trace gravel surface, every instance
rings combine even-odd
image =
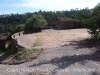
[[[87,29],[83,29],[85,28],[81,29],[76,29],[62,30],[56,30],[50,29],[42,30],[42,32],[30,34],[26,34],[19,36],[16,37],[19,45],[20,45],[26,48],[31,48],[34,44],[37,38],[41,41],[39,42],[42,42],[42,45],[37,47],[42,48],[46,48],[59,47],[61,45],[69,44],[74,41],[78,41],[82,39],[89,38],[90,37],[87,31]]]
[[[94,51],[92,48],[88,48],[80,47],[76,44],[73,44],[65,46],[61,47],[48,49],[45,49],[41,55],[36,59],[29,62],[24,63],[19,65],[4,65],[0,64],[0,75],[100,75],[100,63],[95,60],[96,59]]]
[[[59,45],[59,41],[57,42],[56,41],[48,41],[47,45],[46,46],[44,46],[44,50],[37,59],[35,59],[29,62],[23,63],[23,64],[19,64],[19,65],[3,65],[3,64],[0,64],[0,75],[100,75],[100,62],[96,60],[96,54],[95,54],[95,50],[93,48],[82,47],[81,46],[77,44],[76,43],[74,44],[74,43],[69,43],[74,39],[72,39],[74,37],[75,38],[75,37],[79,37],[79,38],[82,37],[82,38],[86,38],[89,37],[88,33],[84,33],[84,32],[86,32],[86,29],[84,29],[84,30],[80,29],[80,31],[77,29],[74,30],[74,32],[70,30],[61,30],[57,32],[57,33],[59,32],[59,35],[58,34],[57,35],[55,31],[57,30],[51,30],[52,31],[44,30],[43,32],[41,32],[41,34],[46,34],[47,35],[48,34],[48,36],[47,37],[50,36],[49,39],[50,39],[50,37],[53,37],[52,40],[53,38],[59,39],[60,40],[60,39],[62,40],[62,39],[65,39],[65,40],[70,41],[65,44],[63,41],[60,41],[60,42],[63,42],[64,45],[62,45],[61,44]],[[33,41],[32,41],[33,35],[32,36],[30,35],[31,36],[31,41],[30,41],[29,40],[27,41],[27,40],[25,40],[26,39],[26,37],[30,37],[26,35],[24,37],[23,41],[26,41],[26,45],[25,42],[24,42],[24,45],[25,47],[27,46],[27,47],[30,47],[29,42],[32,45],[33,44]],[[40,35],[40,33],[35,34],[34,36],[39,36]],[[55,47],[52,47],[54,43],[56,46]],[[18,38],[21,38],[20,40],[23,38],[23,37],[18,37]],[[63,31],[66,33],[61,33]],[[21,41],[20,41],[21,43],[20,44],[23,44]],[[75,35],[78,34],[79,36]],[[57,37],[59,36],[59,38],[56,38]],[[49,43],[51,42],[51,44],[48,44]],[[68,33],[67,31],[69,31]],[[49,32],[51,32],[50,34]],[[52,34],[53,32],[54,34]],[[61,36],[59,36],[60,34]],[[54,35],[55,37],[53,37]],[[46,40],[48,40],[45,38]],[[60,46],[58,47],[58,45]],[[53,36],[50,35],[53,35]],[[75,32],[75,31],[77,31]],[[79,33],[79,32],[81,32]],[[37,35],[37,34],[39,34]],[[66,37],[65,36],[66,35]],[[74,35],[72,36],[72,35]],[[44,41],[46,41],[44,40]],[[85,31],[84,30],[85,30]],[[66,31],[66,32],[65,32]],[[55,32],[55,33],[54,32]],[[83,33],[84,33],[84,34]],[[67,38],[66,38],[67,37]],[[28,39],[28,38],[27,38]],[[67,39],[68,38],[68,39]],[[18,39],[17,39],[18,40]],[[70,40],[69,40],[70,39]],[[71,39],[72,39],[72,40]],[[56,43],[55,42],[56,42]],[[46,44],[46,43],[45,43]],[[43,47],[43,46],[42,47]],[[49,47],[50,46],[50,47]]]
[[[55,30],[51,29],[41,30],[43,31],[39,33],[35,33],[33,39],[33,45],[34,43],[34,42],[38,37],[41,41],[42,39],[42,46],[38,46],[38,48],[47,48],[58,47],[62,45],[70,44],[70,43],[78,41],[84,39],[91,37],[90,36],[87,31],[87,29],[83,28],[81,29],[75,29],[61,30]]]

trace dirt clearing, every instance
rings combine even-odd
[[[33,43],[37,38],[42,42],[42,46],[56,46],[60,45],[69,44],[70,42],[77,41],[87,38],[91,37],[90,36],[87,31],[88,30],[83,28],[81,29],[75,29],[61,30],[55,30],[51,29],[43,30],[41,31],[43,32],[35,33],[33,39],[34,40]]]

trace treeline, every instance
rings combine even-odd
[[[13,31],[15,26],[19,24],[24,24],[27,20],[28,19],[34,14],[39,14],[43,16],[46,20],[56,20],[61,17],[62,17],[77,18],[77,14],[83,13],[84,14],[89,14],[91,9],[86,8],[84,9],[79,9],[81,10],[76,9],[72,9],[68,11],[69,10],[63,11],[41,11],[41,10],[37,12],[32,12],[34,13],[29,12],[22,14],[17,14],[19,13],[15,14],[6,14],[0,15],[0,33],[8,32],[12,32]]]

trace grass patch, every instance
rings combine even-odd
[[[33,44],[34,48],[36,46],[42,46],[43,45],[43,41],[39,38],[38,37],[35,39],[35,43]]]
[[[17,53],[16,54],[16,59],[18,60],[22,60],[27,58],[30,57],[31,54],[36,53],[34,54],[39,54],[44,50],[42,49],[31,49],[19,48]]]
[[[7,50],[0,58],[1,58],[0,63],[4,64],[8,64],[13,65],[19,64],[30,61],[36,58],[40,55],[43,50],[42,48],[40,49],[29,49],[23,48],[19,48],[17,53],[15,53],[11,50]]]

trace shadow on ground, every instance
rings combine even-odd
[[[0,56],[0,64],[3,64],[3,61],[7,60],[6,59],[16,53],[12,53],[10,50],[9,52],[5,51],[1,51]]]
[[[92,61],[99,61],[100,59],[100,50],[98,49],[96,49],[96,51],[94,53],[88,54],[75,55],[69,56],[65,56],[58,58],[58,57],[53,59],[49,61],[45,61],[35,64],[29,66],[29,67],[33,67],[38,66],[45,64],[51,64],[56,65],[59,69],[63,69],[69,66],[78,62],[83,65],[86,63],[88,63],[86,62],[91,60]],[[63,45],[60,47],[69,46],[71,46],[69,45],[73,46],[77,45],[77,47],[72,48],[76,50],[79,49],[84,48],[88,48],[86,46],[82,45],[77,42],[77,43],[72,44],[72,43],[68,45]],[[92,74],[95,75],[95,73]],[[89,47],[90,47],[90,46],[89,45]],[[93,47],[93,46],[92,45],[92,47]],[[66,47],[66,48],[67,48],[68,47]]]
[[[100,72],[93,72],[92,75],[100,75]]]
[[[1,51],[0,58],[0,63],[1,65],[2,61],[4,61],[8,56],[6,53],[2,52]]]

